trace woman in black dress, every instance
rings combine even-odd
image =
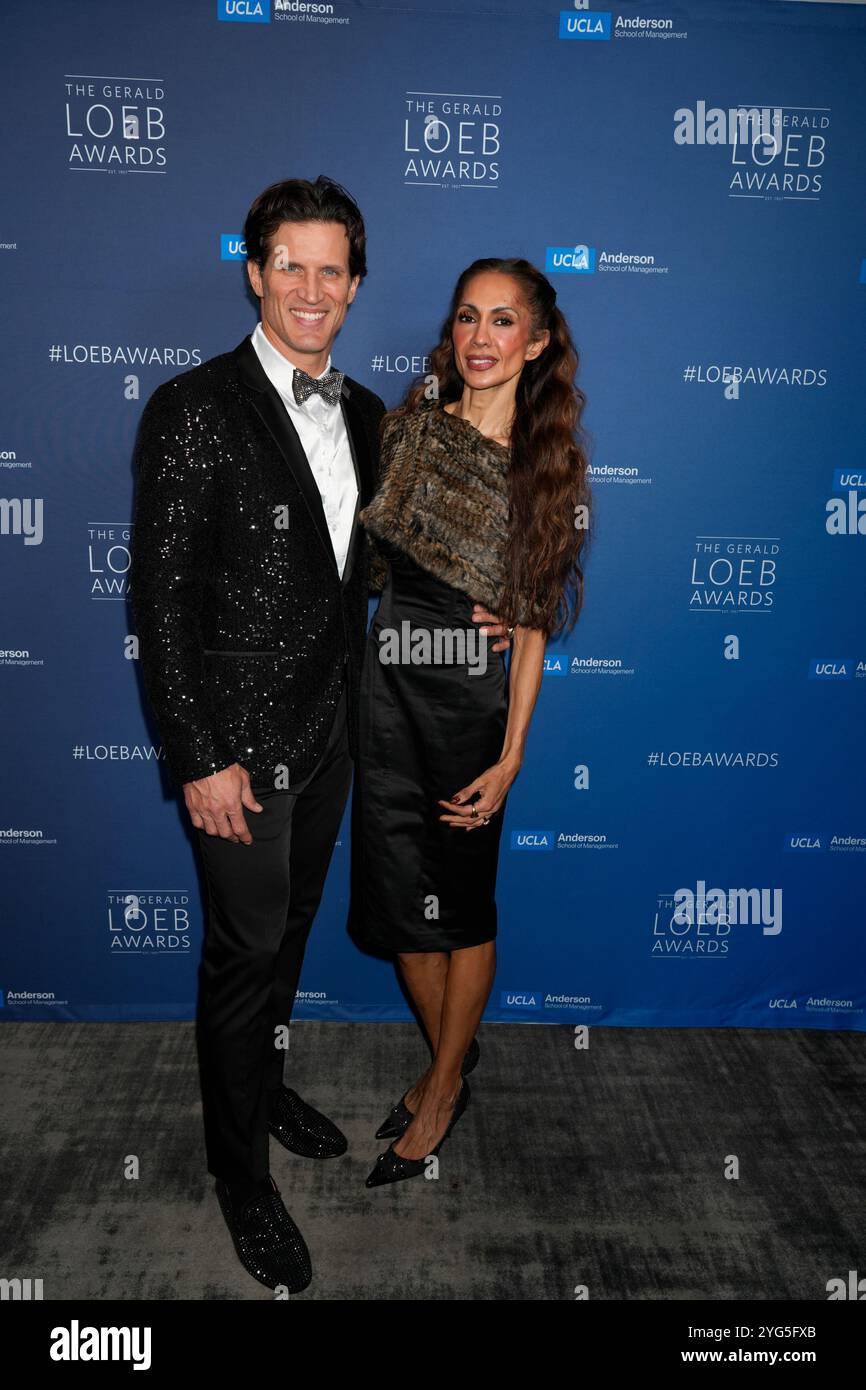
[[[361,516],[386,582],[371,629],[362,678],[360,739],[354,788],[352,926],[356,939],[370,949],[394,955],[432,1046],[433,1063],[391,1111],[376,1137],[396,1137],[366,1181],[370,1187],[422,1173],[468,1102],[466,1075],[478,1059],[474,1037],[494,980],[497,925],[495,886],[504,803],[522,762],[526,735],[541,680],[547,634],[572,628],[584,599],[581,553],[588,536],[588,494],[580,418],[585,398],[574,382],[578,357],[550,281],[524,259],[484,259],[462,273],[427,377],[383,420],[382,485]],[[513,640],[510,665],[472,615],[486,609],[500,616]]]

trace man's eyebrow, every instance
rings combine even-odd
[[[304,262],[300,258],[289,255],[280,256],[284,266],[289,265],[297,265],[304,266]],[[332,270],[341,273],[345,273],[345,267],[337,263],[327,263],[317,267],[320,270]],[[277,258],[276,250],[273,257]]]

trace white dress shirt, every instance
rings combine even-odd
[[[357,484],[347,430],[340,403],[330,406],[319,393],[312,393],[302,405],[296,402],[293,391],[294,365],[270,343],[259,322],[251,336],[251,341],[264,370],[281,397],[299,437],[319,491],[339,573],[342,578],[346,560],[358,496]],[[330,355],[324,371],[331,368]]]

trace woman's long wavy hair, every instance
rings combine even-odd
[[[507,275],[517,284],[523,302],[530,312],[533,339],[549,330],[550,341],[538,357],[525,362],[518,382],[512,430],[509,475],[509,527],[505,555],[507,578],[498,613],[509,626],[515,623],[521,601],[539,615],[537,625],[556,635],[571,631],[584,603],[584,576],[582,563],[589,541],[590,494],[587,473],[586,435],[580,423],[586,397],[574,380],[580,362],[566,320],[556,304],[556,292],[545,275],[523,258],[485,258],[474,261],[459,276],[439,342],[430,355],[430,370],[443,404],[461,399],[465,383],[455,364],[451,332],[459,306],[465,301],[469,282],[478,274],[492,271]],[[416,410],[430,393],[423,379],[410,389],[405,405]]]

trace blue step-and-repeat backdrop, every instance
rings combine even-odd
[[[523,255],[549,271],[581,352],[596,520],[584,614],[571,638],[551,646],[524,767],[509,799],[499,878],[499,970],[487,1017],[493,1021],[864,1029],[865,712],[866,708],[864,370],[866,128],[862,119],[866,8],[853,4],[649,0],[606,11],[527,0],[223,0],[48,1],[6,9],[0,277],[3,304],[0,511],[1,1019],[182,1020],[194,1015],[203,890],[184,808],[171,789],[141,683],[127,589],[135,433],[143,404],[158,383],[236,344],[253,328],[257,307],[246,289],[241,226],[253,196],[276,178],[330,174],[357,196],[369,225],[369,272],[338,341],[335,363],[396,405],[434,342],[456,274],[478,255]],[[304,970],[297,1018],[384,1020],[410,1017],[390,965],[359,954],[345,934],[349,844],[344,826]]]

